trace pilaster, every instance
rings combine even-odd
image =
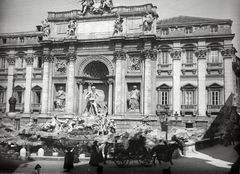
[[[235,91],[234,85],[235,87],[234,78],[234,71],[232,69],[232,65],[233,57],[235,53],[235,49],[233,48],[226,48],[222,50],[221,53],[223,57],[223,62],[224,78],[224,85],[225,83],[224,90],[224,97],[226,101],[233,91],[234,93]]]
[[[112,115],[112,108],[113,94],[113,89],[112,84],[113,86],[113,81],[114,80],[110,79],[108,81],[109,86],[108,101],[108,114],[111,115]]]
[[[173,105],[173,113],[178,112],[176,113],[180,113],[181,107],[181,93],[180,89],[181,83],[180,83],[181,65],[181,50],[177,49],[179,50],[175,49],[177,50],[172,51],[170,54],[173,60],[172,61],[173,79],[173,98],[174,96]]]
[[[49,96],[48,108],[48,112],[50,112],[54,110],[53,105],[54,107],[53,102],[54,104],[53,99],[53,92],[52,85],[53,87],[52,80],[54,67],[53,66],[54,61],[54,57],[52,54],[49,58],[49,81],[48,85],[49,83],[48,89],[49,89],[48,93],[49,92],[48,96]]]
[[[198,83],[198,98],[197,96],[198,102],[198,115],[200,116],[204,116],[206,115],[207,107],[206,90],[206,62],[207,50],[203,49],[204,50],[198,50],[195,52],[195,56],[197,57],[198,64],[197,62]]]
[[[43,113],[47,113],[48,109],[49,95],[49,64],[50,56],[51,56],[48,52],[47,54],[43,54],[43,80],[42,93],[42,97],[41,112]]]
[[[81,80],[80,80],[77,82],[79,86],[79,94],[78,109],[78,113],[81,114],[82,113],[82,109],[83,97],[83,85],[85,82]]]
[[[156,50],[154,49],[145,49],[141,52],[143,59],[144,57],[144,74],[143,95],[143,114],[146,115],[151,114],[152,112],[152,60],[156,60],[157,54]],[[154,108],[156,107],[154,106],[153,106]]]
[[[10,99],[13,94],[14,82],[14,75],[15,65],[16,59],[15,57],[11,55],[12,56],[8,56],[7,59],[9,65],[8,68],[8,77],[7,81],[8,79],[7,87],[6,102],[6,112],[9,112],[9,104],[8,100]]]
[[[25,96],[24,109],[24,113],[30,113],[31,101],[31,93],[32,81],[33,65],[33,59],[34,61],[33,55],[28,55],[25,57],[26,67],[26,81]]]
[[[68,113],[73,113],[74,111],[74,97],[75,83],[75,79],[74,74],[75,76],[75,66],[76,56],[75,52],[69,52],[67,55],[68,68],[67,79],[67,91],[66,106],[65,111]]]
[[[120,114],[122,111],[122,95],[124,95],[124,93],[122,91],[122,81],[123,83],[122,76],[122,60],[126,60],[126,53],[122,51],[115,51],[114,54],[114,58],[116,61],[116,69],[115,82],[115,86],[114,103],[115,103],[114,112],[116,114]]]

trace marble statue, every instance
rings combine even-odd
[[[65,103],[66,95],[64,90],[62,85],[61,87],[60,85],[59,89],[56,94],[56,98],[54,100],[55,108],[58,109],[64,109],[65,107]]]
[[[98,93],[96,91],[96,87],[94,86],[92,86],[90,91],[89,91],[85,97],[85,101],[87,98],[88,100],[86,108],[86,111],[90,114],[94,115],[98,115],[98,111],[97,104],[99,97]]]
[[[70,20],[68,26],[67,32],[68,36],[74,36],[75,35],[76,27],[77,29],[76,21],[74,20]]]
[[[151,13],[149,13],[145,15],[143,22],[143,31],[151,31],[152,30],[152,26],[154,18]]]
[[[50,25],[48,21],[48,19],[44,19],[46,20],[42,21],[42,29],[44,33],[44,36],[47,37],[50,35]]]
[[[117,18],[114,24],[114,30],[113,35],[115,35],[121,33],[123,30],[123,25],[122,27],[123,20],[122,16],[121,18],[119,14],[117,14]]]
[[[130,112],[139,112],[140,106],[140,91],[136,88],[138,87],[134,85],[133,88],[133,90],[129,93],[128,106],[129,106],[128,109]]]

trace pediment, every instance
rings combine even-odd
[[[207,86],[207,89],[212,88],[210,89],[215,88],[215,89],[218,88],[216,89],[222,88],[224,87],[216,83],[212,83],[214,84]]]
[[[163,27],[172,26],[176,27],[177,26],[185,26],[192,25],[190,26],[196,25],[213,24],[220,24],[225,23],[232,24],[232,20],[228,19],[224,19],[206,18],[199,17],[185,16],[179,16],[170,18],[166,19],[160,20],[157,22],[158,27]]]
[[[181,89],[196,89],[198,87],[191,84],[187,84],[183,86],[182,85]]]
[[[42,89],[43,88],[37,85],[33,87],[32,90],[37,91],[41,91]]]
[[[158,88],[157,86],[157,90],[168,90],[172,88],[173,87],[171,87],[166,84],[164,84],[160,85]]]

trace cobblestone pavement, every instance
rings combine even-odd
[[[108,161],[107,165],[103,165],[104,167],[104,174],[162,174],[162,169],[165,169],[171,166],[172,174],[227,174],[229,171],[231,166],[237,158],[237,154],[233,148],[234,146],[225,147],[218,145],[213,146],[196,152],[187,153],[187,156],[182,156],[176,159],[173,159],[173,165],[164,162],[160,165],[149,167],[144,167],[140,165],[137,161],[131,161],[127,168],[118,168],[113,161]],[[6,160],[2,159],[0,162],[0,173],[15,173],[13,174],[22,173],[29,173],[32,171],[36,164],[40,164],[42,166],[41,173],[50,174],[64,173],[62,168],[63,164],[63,161],[22,161]],[[88,174],[97,174],[96,167],[92,167],[88,165],[88,161],[83,161],[76,163],[74,169],[69,173]]]

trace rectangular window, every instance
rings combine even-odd
[[[5,103],[5,95],[4,91],[0,91],[0,103]]]
[[[6,44],[7,43],[7,39],[5,38],[3,38],[3,44]]]
[[[168,29],[162,29],[162,34],[163,36],[168,35]]]
[[[5,69],[6,65],[6,61],[5,57],[0,57],[0,69]]]
[[[168,52],[162,52],[162,59],[161,64],[168,64],[168,60],[169,54]]]
[[[211,26],[210,31],[213,33],[217,32],[217,26]]]
[[[192,64],[193,62],[193,51],[187,51],[186,54],[186,63]]]
[[[37,68],[42,68],[42,59],[43,58],[39,57],[37,59]]]
[[[186,27],[185,32],[187,34],[191,34],[192,32],[192,27]]]
[[[168,95],[168,91],[162,91],[161,94],[161,104],[164,105],[168,104],[168,97],[169,99]]]
[[[185,91],[184,94],[185,94],[184,97],[184,104],[187,105],[192,105],[193,104],[193,100],[194,94],[193,96],[194,92],[192,91]]]
[[[214,105],[219,105],[220,101],[219,103],[220,99],[219,96],[220,98],[219,91],[211,91],[211,104]]]
[[[24,43],[24,37],[20,37],[20,43]]]
[[[36,96],[35,99],[35,103],[40,104],[41,102],[41,92],[36,92],[35,95]]]
[[[17,92],[17,103],[22,103],[22,92],[18,91]]]
[[[217,50],[211,50],[210,57],[211,63],[219,63],[219,51]]]

